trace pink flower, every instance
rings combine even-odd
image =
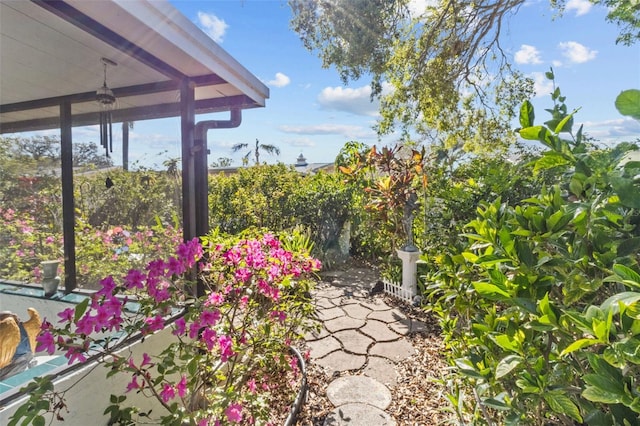
[[[50,331],[47,330],[40,333],[36,338],[37,343],[36,352],[45,351],[50,355],[54,354],[55,350],[55,343],[53,335]]]
[[[256,384],[255,379],[251,378],[247,383],[247,387],[248,387],[250,392],[255,394],[256,392]]]
[[[218,342],[222,362],[226,362],[230,356],[231,357],[236,354],[232,350],[233,342],[229,336],[223,335],[219,337]]]
[[[176,389],[179,397],[184,398],[187,392],[187,381],[186,376],[183,375],[180,380],[176,386]]]
[[[206,310],[201,313],[200,318],[200,319],[202,326],[213,326],[220,320],[221,316],[220,312],[218,310],[214,311]]]
[[[162,317],[158,315],[155,316],[150,318],[145,318],[145,323],[147,326],[143,332],[147,333],[151,333],[160,330],[164,327],[164,321]]]
[[[206,302],[205,303],[206,306],[217,306],[221,305],[224,301],[224,297],[221,293],[214,292],[209,295]]]
[[[140,368],[142,368],[147,365],[152,366],[151,357],[150,357],[147,352],[143,353],[143,360],[140,366]]]
[[[238,423],[242,422],[242,405],[238,403],[233,403],[228,406],[225,410],[225,414],[229,422]]]
[[[175,398],[175,390],[172,385],[166,384],[163,387],[162,392],[161,390],[160,395],[164,403],[165,402],[166,403],[172,399]]]
[[[68,360],[68,365],[72,365],[75,361],[84,362],[86,361],[86,358],[84,354],[84,350],[83,348],[75,347],[70,347],[65,354],[65,356],[69,361]]]
[[[182,318],[177,319],[174,324],[175,328],[173,332],[174,335],[179,336],[184,334],[186,329],[186,322],[183,316]]]
[[[60,323],[69,322],[69,323],[73,321],[75,313],[75,310],[72,308],[67,308],[62,311],[56,315],[62,319],[58,322]]]
[[[138,382],[137,380],[137,376],[133,376],[132,380],[128,383],[126,388],[126,392],[130,392],[131,390],[143,388],[142,387]]]
[[[135,269],[130,269],[124,279],[124,283],[127,289],[131,289],[135,288],[142,289],[144,286],[144,282],[146,275],[139,270]]]
[[[110,275],[100,281],[101,289],[95,293],[98,295],[105,295],[103,296],[111,295],[113,294],[113,290],[116,288],[116,284],[112,276]]]

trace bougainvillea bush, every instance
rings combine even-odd
[[[145,423],[209,425],[242,424],[269,425],[279,409],[287,409],[276,404],[286,392],[295,395],[294,383],[299,372],[297,360],[288,349],[313,325],[310,291],[313,284],[312,275],[322,265],[307,253],[286,251],[274,235],[266,233],[257,237],[225,239],[211,236],[202,244],[196,239],[180,246],[173,257],[151,261],[143,270],[132,269],[123,277],[108,276],[101,281],[101,289],[83,303],[59,313],[59,319],[48,318],[38,339],[38,350],[53,353],[57,350],[64,352],[70,364],[87,360],[89,351],[105,366],[108,375],[123,374],[129,377],[126,389],[112,389],[111,404],[105,411],[112,424],[134,424]],[[11,425],[42,418],[46,411],[63,418],[67,409],[63,395],[55,391],[49,382],[38,381],[30,385],[31,399],[15,413]],[[118,355],[118,343],[137,335],[148,336],[170,326],[173,336],[159,353],[145,353],[140,357]],[[160,408],[148,413],[127,405],[127,395],[141,393],[156,400]],[[204,291],[199,297],[193,296],[196,282],[190,278],[196,268]],[[167,320],[176,309],[183,309],[183,315],[169,325]],[[138,309],[129,313],[126,307],[135,302]],[[105,333],[118,333],[114,337],[105,339]]]
[[[75,239],[76,239],[77,282],[79,286],[88,289],[95,289],[102,278],[109,273],[115,275],[124,274],[131,268],[140,268],[160,253],[169,253],[182,239],[182,229],[176,225],[163,225],[158,221],[157,225],[140,227],[135,231],[126,226],[115,226],[102,229],[91,226],[81,218],[77,218]],[[0,276],[5,279],[40,283],[42,273],[39,263],[49,260],[58,260],[60,264],[58,272],[63,277],[64,271],[63,237],[61,232],[52,229],[49,225],[38,222],[31,213],[0,208]]]

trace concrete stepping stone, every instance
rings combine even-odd
[[[324,322],[324,326],[330,333],[334,333],[338,331],[350,329],[358,329],[365,325],[365,321],[360,319],[356,319],[346,316],[342,316],[344,317],[335,318]]]
[[[343,311],[349,316],[353,318],[360,319],[366,319],[368,315],[372,312],[372,310],[359,304],[349,304],[342,307]]]
[[[378,408],[363,404],[347,404],[336,408],[326,417],[323,426],[341,426],[345,425],[352,426],[396,426],[395,420],[387,413]]]
[[[386,342],[398,340],[401,336],[390,329],[385,322],[380,321],[376,320],[367,320],[365,325],[359,329],[361,332],[370,337],[377,342]],[[328,327],[326,328],[331,331]]]
[[[387,386],[395,386],[398,382],[399,375],[396,370],[394,363],[385,358],[374,356],[369,356],[367,365],[363,370],[363,374],[374,379]]]
[[[391,393],[388,388],[376,380],[366,376],[358,375],[356,376],[347,376],[341,377],[331,382],[326,389],[326,393],[328,398],[334,406],[338,407],[350,403],[360,403],[369,405],[384,410],[391,404],[392,398]]]
[[[370,338],[364,335],[356,330],[343,330],[332,334],[339,341],[340,341],[344,350],[352,353],[366,355],[369,347],[374,341]]]
[[[331,307],[333,308],[325,309],[317,309],[317,315],[319,320],[324,321],[330,320],[335,318],[342,317],[346,314],[345,313],[340,307]]]
[[[309,342],[310,341],[319,340],[326,337],[330,335],[329,333],[323,325],[319,330],[315,330],[309,331],[306,333],[304,337],[305,341]]]
[[[332,336],[329,336],[322,339],[314,341],[306,342],[310,350],[310,356],[313,358],[321,358],[328,354],[337,350],[341,349],[341,344],[337,339]]]
[[[373,319],[383,321],[387,323],[391,323],[407,319],[406,315],[397,309],[391,309],[389,310],[372,312],[366,319]]]
[[[393,330],[395,332],[403,336],[405,336],[411,332],[412,324],[412,320],[408,318],[404,319],[394,322],[388,324],[389,328]]]
[[[328,369],[332,373],[353,370],[357,370],[363,367],[367,358],[363,355],[349,354],[342,350],[337,350],[321,358],[314,361],[317,364]]]
[[[325,297],[316,297],[315,299],[315,303],[317,308],[322,308],[327,309],[331,308],[336,307],[332,300]]]
[[[415,354],[415,349],[407,339],[403,338],[393,342],[379,342],[373,345],[369,351],[370,355],[380,356],[388,359],[394,362],[397,362],[405,359]]]
[[[360,303],[361,305],[370,309],[373,311],[382,311],[391,310],[392,308],[383,301],[385,300],[379,299],[371,299],[373,300],[361,301]]]

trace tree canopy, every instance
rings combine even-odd
[[[506,146],[513,136],[509,126],[518,105],[533,93],[533,82],[513,68],[500,44],[501,31],[508,18],[519,10],[525,0],[441,0],[426,3],[423,10],[414,10],[411,0],[288,0],[293,14],[291,26],[300,36],[306,48],[319,53],[325,67],[336,66],[344,83],[371,74],[372,97],[379,97],[381,101],[381,118],[376,128],[381,135],[390,133],[399,125],[406,131],[415,131],[450,148],[463,146],[468,151],[484,151]],[[630,44],[640,39],[640,7],[633,8],[629,0],[604,0],[610,9],[609,19],[622,25],[619,42]],[[562,12],[563,1],[551,0],[553,7]]]

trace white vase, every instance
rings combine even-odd
[[[56,294],[61,280],[59,276],[57,276],[57,272],[59,264],[59,261],[55,260],[48,261],[43,261],[40,265],[42,269],[43,275],[41,284],[44,290],[44,297],[50,297]]]

